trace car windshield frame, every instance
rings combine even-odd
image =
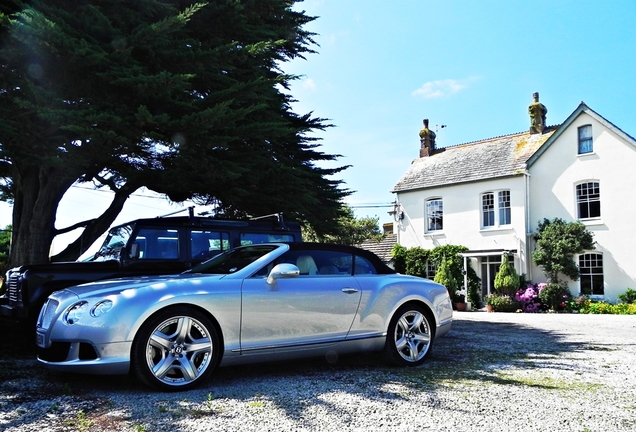
[[[91,257],[84,261],[99,261],[116,260],[120,259],[121,251],[124,248],[131,237],[135,227],[131,224],[124,224],[110,229],[100,249]]]
[[[272,244],[255,244],[253,245],[240,247],[223,253],[216,256],[209,260],[195,266],[183,273],[212,274],[232,274],[239,271],[275,250],[280,248],[280,245]]]

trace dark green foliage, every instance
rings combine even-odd
[[[10,250],[11,238],[12,226],[8,225],[2,230],[0,230],[0,277],[4,276],[4,275],[8,269],[8,265],[9,255]]]
[[[618,295],[618,299],[623,303],[632,304],[636,303],[636,290],[632,289],[633,288],[628,288],[625,293],[621,294]]]
[[[487,305],[492,306],[493,310],[497,312],[515,312],[521,308],[521,304],[512,297],[508,295],[496,294],[492,294],[487,296],[485,302]]]
[[[556,283],[550,283],[538,292],[542,307],[550,310],[557,311],[565,309],[572,296],[568,288],[562,284]]]
[[[538,225],[538,230],[534,237],[536,244],[536,249],[532,255],[534,263],[542,268],[550,283],[560,283],[559,274],[563,274],[573,280],[579,280],[579,269],[573,257],[585,251],[594,249],[593,233],[588,231],[582,222],[566,222],[558,217],[551,220],[545,219]]]
[[[341,209],[341,215],[335,220],[331,234],[318,234],[312,227],[308,227],[303,230],[303,238],[307,241],[314,241],[324,243],[330,243],[352,245],[358,245],[367,240],[373,240],[380,241],[383,236],[378,223],[379,219],[370,217],[356,218],[353,209],[347,205],[343,205]]]
[[[434,281],[445,286],[447,289],[451,298],[456,300],[456,293],[459,286],[457,282],[457,279],[453,277],[452,271],[452,267],[453,263],[450,259],[442,259],[441,263],[438,267],[434,279]]]
[[[513,297],[520,285],[520,279],[513,265],[511,265],[507,254],[503,254],[502,258],[502,262],[494,280],[494,287],[497,292],[503,295],[507,295]]]
[[[463,265],[463,259],[459,254],[469,249],[463,246],[449,245],[441,246],[428,250],[418,247],[414,247],[408,249],[400,245],[395,245],[392,252],[393,256],[393,266],[398,273],[413,275],[421,277],[429,277],[427,270],[427,266],[429,262],[436,268],[436,276],[440,271],[440,267],[445,259],[446,261],[444,272],[448,272],[448,276],[443,276],[453,280],[457,289],[463,289],[464,284]],[[481,301],[479,294],[479,290],[481,281],[474,270],[470,265],[470,260],[467,274],[468,282],[468,301],[474,305],[479,305]]]
[[[52,238],[64,230],[54,228],[57,205],[67,189],[76,182],[88,182],[116,191],[111,207],[97,219],[85,221],[82,237],[57,259],[72,259],[80,254],[79,244],[90,245],[115,219],[128,196],[143,185],[178,202],[190,198],[199,204],[214,205],[222,217],[242,217],[284,212],[287,218],[309,222],[319,234],[328,233],[340,212],[340,200],[349,193],[332,177],[346,167],[319,168],[319,162],[335,160],[339,156],[322,153],[312,132],[331,126],[323,119],[291,111],[292,96],[286,92],[294,78],[281,70],[283,63],[312,51],[313,35],[302,28],[314,18],[292,10],[293,0],[213,0],[204,4],[189,0],[46,0],[2,4],[0,22],[0,187],[3,198],[14,200],[14,246],[11,257],[21,264],[46,260]]]

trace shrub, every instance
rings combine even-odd
[[[434,281],[445,286],[447,289],[451,298],[454,298],[457,291],[459,287],[456,279],[453,277],[451,269],[452,261],[445,259],[443,259],[435,274]]]
[[[586,304],[580,311],[580,313],[593,314],[608,314],[631,315],[636,315],[636,303],[627,304],[629,303],[610,304],[603,301],[599,302],[590,301],[588,300]]]
[[[514,296],[519,288],[520,279],[516,271],[509,261],[508,255],[504,253],[502,257],[502,262],[494,280],[494,287],[497,292],[504,295]]]
[[[521,309],[525,312],[537,312],[541,310],[541,304],[539,298],[539,289],[537,284],[528,284],[525,289],[519,289],[515,295],[515,300],[519,302]]]
[[[569,290],[566,286],[556,283],[551,283],[543,286],[539,285],[539,298],[544,309],[555,311],[565,310],[568,303],[571,299],[571,294]]]
[[[630,304],[632,304],[636,303],[636,290],[631,289],[633,288],[628,288],[626,292],[622,294],[618,295],[618,299],[623,303]]]
[[[487,305],[492,306],[494,311],[503,312],[512,312],[517,311],[520,307],[520,303],[514,299],[507,295],[495,294],[491,294],[486,297],[485,301]]]
[[[584,296],[578,296],[569,300],[566,304],[565,310],[571,312],[580,312],[585,313],[585,310],[587,310],[591,301],[588,297]]]

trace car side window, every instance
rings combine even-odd
[[[177,230],[163,229],[145,228],[140,230],[135,239],[134,243],[137,244],[139,259],[158,259],[167,260],[179,258],[179,236]]]
[[[283,263],[290,263],[295,265],[299,268],[300,276],[350,276],[353,258],[352,255],[344,252],[324,250],[292,250],[284,254],[277,260],[276,264]]]
[[[193,230],[190,232],[191,244],[191,255],[193,259],[200,262],[211,258],[230,248],[230,241],[229,234],[226,232],[213,231],[207,230]]]
[[[354,274],[356,275],[373,274],[377,274],[377,271],[372,263],[365,258],[360,256],[356,256],[355,259]]]

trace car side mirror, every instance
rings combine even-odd
[[[275,283],[277,279],[282,278],[292,278],[296,277],[301,273],[298,267],[292,264],[286,263],[282,263],[275,266],[271,271],[267,278],[267,283],[271,285]]]

